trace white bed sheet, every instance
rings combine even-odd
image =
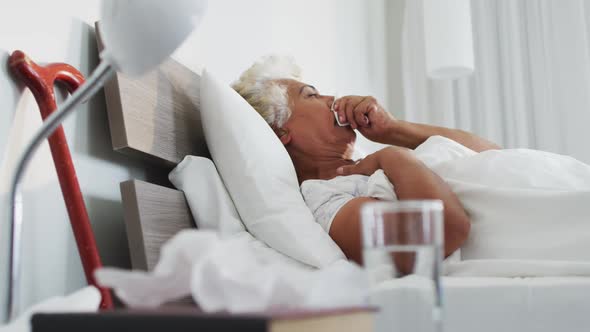
[[[460,332],[495,332],[499,331],[508,332],[513,331],[524,332],[528,331],[541,332],[549,331],[586,332],[590,330],[590,278],[582,277],[505,278],[485,278],[443,277],[445,312],[445,331]],[[376,331],[382,332],[403,331],[429,331],[427,321],[429,306],[420,297],[420,288],[414,280],[386,281],[374,288],[371,297],[372,302],[382,307],[377,317]]]

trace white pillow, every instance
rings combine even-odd
[[[308,265],[322,267],[345,257],[340,249],[315,221],[311,213],[305,204],[300,192],[294,167],[286,151],[272,130],[257,112],[236,92],[227,85],[213,78],[209,72],[204,71],[201,80],[201,114],[203,129],[209,150],[221,176],[246,227],[250,233],[278,251]]]
[[[232,201],[228,194],[224,185],[212,161],[206,158],[191,156],[186,156],[169,174],[169,179],[176,188],[184,192],[188,204],[196,224],[198,228],[202,230],[207,229],[218,230],[223,234],[233,234],[246,230],[243,225]]]
[[[238,241],[250,248],[260,262],[275,263],[282,263],[297,267],[309,269],[310,267],[280,253],[254,237],[247,232],[223,183],[212,161],[206,158],[191,156],[186,156],[169,175],[170,180],[176,188],[183,191],[192,214],[197,226],[200,230],[210,229],[219,231],[222,238]]]

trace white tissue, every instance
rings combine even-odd
[[[27,332],[31,330],[30,324],[30,320],[33,314],[40,313],[71,312],[92,312],[97,310],[100,304],[101,298],[100,293],[96,287],[89,286],[64,297],[53,297],[35,305],[27,310],[12,322],[9,324],[4,326],[0,326],[0,332]]]
[[[163,248],[161,257],[153,272],[134,272],[102,267],[95,275],[101,285],[113,288],[122,301],[131,307],[153,307],[190,294],[204,311],[211,312],[225,310],[229,312],[256,312],[274,309],[344,307],[365,305],[369,285],[363,270],[359,267],[345,260],[341,260],[321,270],[316,270],[301,264],[294,264],[292,260],[272,255],[261,255],[255,241],[243,236],[238,236],[221,239],[214,231],[185,230],[170,240]]]

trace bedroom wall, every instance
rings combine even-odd
[[[244,1],[210,0],[209,11],[202,25],[172,57],[196,71],[206,66],[230,83],[257,58],[266,54],[293,54],[303,68],[305,77],[321,91],[376,95],[389,109],[401,109],[401,93],[398,82],[387,78],[387,71],[396,70],[397,60],[385,43],[392,25],[387,13],[393,7],[384,1],[342,0],[297,0],[283,1],[261,0]],[[8,228],[5,199],[10,167],[16,154],[40,123],[39,113],[31,94],[15,84],[6,66],[8,54],[19,48],[39,62],[67,62],[88,75],[98,62],[92,24],[98,17],[98,1],[55,0],[51,1],[24,0],[0,5],[0,147],[0,194],[2,198],[0,229],[0,306],[3,315],[8,255]],[[132,178],[145,179],[154,175],[140,163],[112,151],[104,106],[104,97],[100,94],[67,119],[64,126],[103,260],[108,265],[128,267],[129,263],[120,199],[119,182]],[[48,297],[74,291],[85,284],[84,278],[48,147],[44,146],[34,160],[27,175],[24,190],[25,198],[24,259],[22,305],[26,306]],[[60,101],[64,99],[64,93],[58,93]]]
[[[96,44],[92,25],[98,14],[98,1],[26,1],[2,3],[0,13],[0,189],[3,199],[0,233],[1,254],[0,259],[0,287],[2,314],[4,314],[8,256],[8,227],[6,201],[10,167],[22,147],[41,122],[39,112],[32,95],[21,86],[17,86],[7,69],[7,56],[16,49],[22,50],[36,62],[68,62],[87,76],[98,63]],[[31,164],[24,187],[24,258],[22,288],[22,305],[27,306],[47,297],[69,293],[86,284],[48,146],[46,143]],[[129,258],[123,222],[119,190],[119,182],[132,178],[145,179],[148,173],[141,164],[112,151],[107,124],[104,98],[101,94],[79,108],[77,112],[66,120],[64,126],[89,214],[97,237],[100,254],[106,264],[125,267],[129,266]],[[60,90],[58,94],[59,100],[63,100],[65,95]]]

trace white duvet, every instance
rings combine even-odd
[[[433,136],[415,150],[416,156],[448,183],[460,200],[471,218],[472,225],[470,236],[461,250],[462,263],[452,264],[448,268],[449,274],[480,275],[484,270],[487,275],[507,276],[534,275],[590,275],[590,166],[570,157],[534,150],[520,149],[493,150],[476,153],[453,141],[439,136]]]

